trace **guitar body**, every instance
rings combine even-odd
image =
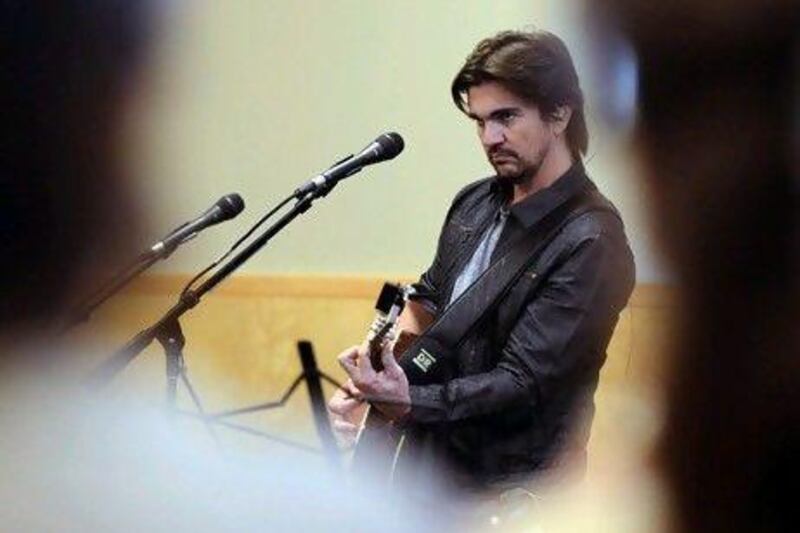
[[[356,442],[353,457],[353,471],[358,475],[367,475],[379,480],[391,480],[397,463],[402,452],[405,439],[405,435],[403,431],[397,428],[391,420],[384,416],[380,410],[370,405],[367,410]],[[401,330],[398,334],[393,349],[394,356],[398,358],[405,352],[406,348],[416,340],[416,334]],[[381,368],[376,365],[375,357],[372,357],[373,368]]]
[[[356,443],[352,460],[352,471],[358,478],[371,478],[377,481],[391,481],[404,438],[402,431],[395,427],[393,423],[382,415],[379,410],[371,406],[366,414]]]

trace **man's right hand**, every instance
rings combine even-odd
[[[337,390],[328,403],[328,409],[334,431],[341,446],[348,448],[354,445],[367,405],[363,400],[363,396],[349,379],[341,388]]]

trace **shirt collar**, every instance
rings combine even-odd
[[[593,185],[586,175],[582,164],[578,162],[572,166],[550,186],[535,193],[510,207],[510,215],[515,218],[526,228],[530,228],[565,201],[581,190]],[[500,191],[502,187],[499,182],[495,181],[493,186],[496,191]],[[509,190],[503,192],[508,195]]]

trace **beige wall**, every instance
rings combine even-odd
[[[477,40],[500,30],[533,24],[559,33],[573,51],[589,100],[588,115],[592,138],[588,168],[594,178],[623,211],[637,259],[640,281],[663,281],[642,221],[641,195],[621,138],[604,127],[593,102],[591,58],[587,55],[586,28],[577,15],[574,2],[518,0],[308,0],[300,1],[246,0],[181,2],[165,23],[151,80],[142,93],[144,113],[137,115],[140,145],[130,153],[140,180],[142,205],[151,222],[142,245],[154,240],[179,223],[195,216],[223,194],[234,191],[244,195],[248,208],[237,220],[207,231],[160,266],[161,272],[192,272],[199,269],[298,184],[346,154],[358,150],[382,131],[396,130],[406,138],[406,151],[396,160],[368,169],[345,183],[244,266],[249,273],[300,273],[415,274],[428,265],[443,216],[454,193],[467,182],[490,173],[471,125],[453,106],[449,97],[449,82]]]

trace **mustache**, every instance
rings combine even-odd
[[[488,154],[489,158],[492,158],[500,156],[519,158],[518,154],[514,151],[502,148],[497,148],[490,150]]]

